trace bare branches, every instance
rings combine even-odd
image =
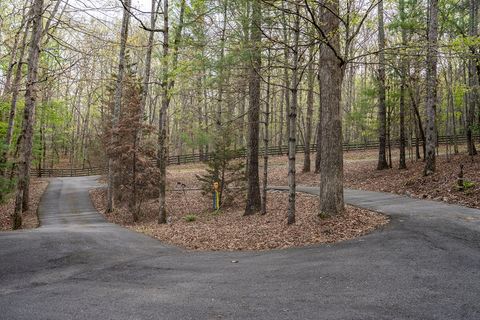
[[[139,18],[132,12],[132,8],[131,6],[127,6],[123,0],[119,0],[123,7],[136,21],[140,23],[140,27],[145,30],[151,32],[161,32],[163,33],[165,31],[164,28],[158,29],[160,28],[153,28],[149,27]],[[157,8],[157,12],[155,13],[159,13],[158,11],[160,6],[158,4]],[[137,11],[139,10],[137,9],[136,9]]]

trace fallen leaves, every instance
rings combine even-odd
[[[22,214],[22,229],[29,229],[38,227],[39,223],[37,212],[38,207],[41,197],[46,189],[48,185],[48,181],[44,179],[36,179],[32,178],[30,184],[30,209]],[[12,192],[8,197],[4,204],[0,204],[0,231],[12,230],[11,218],[11,214],[13,213],[15,202],[15,196]]]
[[[243,216],[244,201],[239,200],[232,206],[217,214],[212,213],[210,208],[211,202],[210,198],[202,196],[200,192],[192,191],[185,196],[178,192],[169,192],[167,202],[169,217],[169,223],[164,225],[157,225],[156,220],[158,209],[158,205],[155,200],[143,205],[140,222],[133,223],[127,209],[121,208],[106,216],[110,221],[121,224],[133,230],[141,232],[168,243],[195,250],[259,250],[294,247],[323,243],[331,243],[355,238],[371,231],[387,223],[388,219],[383,215],[366,210],[347,206],[344,214],[326,219],[317,218],[318,206],[318,197],[304,194],[297,194],[297,207],[296,224],[287,226],[287,214],[288,194],[279,192],[270,192],[268,196],[268,213],[264,215]],[[106,194],[104,189],[96,189],[91,192],[92,198],[97,208],[103,212]],[[185,216],[195,214],[195,221],[186,221]]]

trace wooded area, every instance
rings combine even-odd
[[[30,177],[32,172],[52,175],[55,169],[88,174],[106,172],[108,182],[107,213],[126,203],[136,221],[144,199],[158,198],[158,223],[167,223],[166,193],[174,181],[168,181],[167,166],[183,159],[206,161],[208,174],[199,178],[205,185],[206,193],[215,180],[220,182],[220,199],[227,201],[229,191],[236,190],[246,199],[245,215],[266,214],[269,155],[288,151],[288,224],[295,224],[297,151],[304,152],[302,172],[319,172],[319,217],[328,217],[342,214],[344,207],[343,191],[344,177],[343,159],[345,146],[378,147],[377,170],[394,168],[407,169],[412,161],[424,161],[424,176],[434,175],[440,146],[447,155],[460,153],[460,144],[466,143],[471,161],[478,161],[476,146],[480,129],[480,69],[479,4],[477,0],[345,0],[295,0],[281,1],[259,0],[106,0],[85,3],[77,0],[3,0],[0,8],[0,201],[9,195],[15,195],[14,229],[21,227],[21,212],[28,210]],[[398,159],[392,155],[393,149],[399,149]]]

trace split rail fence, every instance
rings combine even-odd
[[[40,169],[36,168],[31,170],[31,175],[42,177],[73,177],[99,175],[106,173],[107,169],[104,167],[93,167],[91,168],[66,168],[62,169],[50,168],[44,168]],[[206,153],[207,154],[191,153],[193,154],[173,155],[169,156],[168,163],[170,165],[178,165],[208,161],[210,154]],[[344,151],[366,150],[378,148],[379,144],[378,141],[367,141],[363,143],[344,143],[343,148]],[[273,156],[277,156],[286,155],[288,152],[288,146],[272,146],[268,148],[268,155]],[[438,141],[439,145],[448,143],[453,145],[453,138],[448,136],[439,136]],[[243,158],[247,156],[247,151],[243,148],[235,151],[235,158]],[[296,145],[296,153],[305,153],[305,145]],[[461,136],[457,136],[457,143],[465,143],[467,138],[463,135]],[[317,148],[313,143],[310,147],[310,152],[314,152]],[[398,147],[398,141],[392,141],[392,147]],[[264,149],[260,147],[259,154],[264,155]],[[152,158],[152,163],[156,163],[156,160]],[[479,136],[474,137],[478,138]]]

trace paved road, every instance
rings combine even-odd
[[[393,221],[383,229],[355,240],[338,244],[265,252],[215,252],[211,253],[189,252],[163,245],[159,242],[108,223],[92,208],[87,190],[96,184],[94,178],[66,178],[52,180],[42,201],[40,211],[42,226],[36,230],[0,233],[0,319],[50,319],[303,319],[480,319],[480,211],[379,193],[346,191],[347,202],[389,213]]]

